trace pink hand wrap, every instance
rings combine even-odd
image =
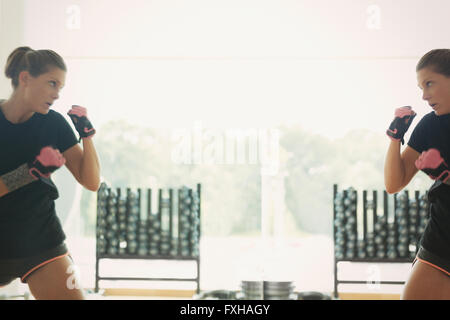
[[[410,106],[405,106],[403,107],[397,108],[395,111],[395,117],[403,118],[403,117],[412,115],[416,115],[416,114],[412,109]]]
[[[66,161],[65,159],[59,151],[59,150],[53,148],[48,146],[41,149],[40,153],[33,162],[30,166],[29,172],[31,176],[34,176],[37,180],[38,176],[49,178],[52,172],[64,165]],[[35,173],[38,175],[36,177]]]
[[[71,110],[68,112],[69,116],[71,114],[75,115],[79,117],[83,117],[83,116],[87,117],[87,109],[83,107],[77,105],[73,105]]]
[[[51,166],[60,167],[65,164],[65,159],[59,151],[59,150],[53,148],[49,146],[47,146],[42,149],[40,153],[36,158],[41,164],[47,167]]]
[[[450,172],[446,163],[442,157],[437,149],[429,149],[421,154],[415,162],[416,167],[420,170],[422,170],[430,176],[433,180],[440,180],[443,176],[444,183],[449,177]]]

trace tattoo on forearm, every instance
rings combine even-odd
[[[5,174],[0,177],[3,182],[10,192],[11,192],[20,188],[37,180],[29,173],[29,168],[27,164],[23,164],[23,165],[12,171]]]

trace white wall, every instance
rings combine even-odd
[[[23,45],[24,35],[24,0],[0,0],[0,65],[1,69],[0,84],[0,97],[2,98],[9,97],[11,90],[10,80],[4,76],[4,68],[6,64],[6,59],[13,49]]]

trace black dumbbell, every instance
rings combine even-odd
[[[120,215],[125,215],[127,212],[127,210],[125,206],[121,205],[119,205],[117,210],[117,214]]]
[[[361,259],[365,259],[367,256],[366,252],[364,248],[358,248],[357,251],[357,257]]]
[[[116,216],[111,214],[109,214],[108,216],[107,214],[105,221],[106,219],[106,222],[110,225],[116,223]]]
[[[406,208],[402,208],[398,207],[397,209],[396,207],[395,214],[397,218],[402,218],[406,217],[407,213],[407,212]]]
[[[366,249],[367,257],[371,258],[375,257],[375,251],[376,253],[375,246],[376,245],[369,244],[367,246],[366,244]]]
[[[385,243],[385,241],[384,237],[380,236],[381,235],[376,235],[374,239],[374,241],[376,245],[380,245]]]
[[[103,237],[99,237],[98,239],[97,237],[97,247],[99,247],[106,248],[107,244],[107,240]]]
[[[147,243],[149,239],[148,236],[148,234],[146,233],[139,233],[138,237],[138,241],[141,243]]]
[[[97,238],[103,238],[106,234],[106,228],[102,227],[97,227],[96,230],[96,234]]]
[[[377,249],[376,253],[376,257],[380,259],[384,259],[386,256],[386,252],[383,250],[379,250]]]
[[[399,238],[404,237],[408,235],[408,229],[406,225],[404,226],[399,226],[398,231],[398,236]]]
[[[127,240],[130,241],[137,241],[137,233],[135,232],[127,232],[126,235]]]
[[[389,245],[395,245],[397,242],[397,238],[392,236],[388,236],[386,239],[386,244]]]
[[[117,199],[114,197],[108,197],[106,200],[106,204],[108,209],[110,209],[116,207],[117,203]]]
[[[110,255],[117,255],[118,253],[118,249],[114,247],[108,247],[107,249],[107,253]]]
[[[108,198],[108,194],[106,189],[104,189],[100,188],[97,193],[98,195],[98,201],[106,201]]]
[[[408,230],[409,235],[415,235],[417,232],[417,228],[415,224],[410,224]]]
[[[107,240],[116,238],[117,235],[115,231],[108,229],[106,231],[105,237]]]
[[[347,249],[345,252],[345,257],[349,259],[351,259],[355,258],[356,254],[354,249],[352,250]]]
[[[125,221],[121,221],[118,223],[119,229],[122,232],[126,232],[127,228],[127,225]]]
[[[335,252],[335,258],[339,260],[340,259],[344,259],[344,251],[345,251],[343,247],[341,246],[335,245],[335,249],[334,254]]]
[[[420,219],[427,218],[428,218],[429,214],[428,209],[424,208],[421,208],[419,211],[419,215]]]
[[[389,246],[387,250],[386,257],[389,259],[396,259],[398,256],[396,249],[394,246]]]
[[[408,236],[406,235],[400,235],[397,240],[397,243],[400,244],[406,245],[409,241]]]
[[[336,219],[334,222],[334,226],[339,229],[345,228],[344,227],[344,221]]]
[[[136,254],[137,252],[138,246],[138,242],[134,240],[131,240],[127,242],[127,250],[129,254]]]
[[[352,230],[351,232],[346,232],[345,237],[347,241],[352,242],[356,242],[357,238],[357,236],[356,232]]]
[[[407,256],[409,249],[408,251],[408,246],[406,244],[400,243],[397,246],[397,251],[399,256],[403,258]]]
[[[346,221],[347,226],[348,224],[356,226],[356,217],[353,215],[352,215],[348,217]]]
[[[404,191],[402,192],[400,192],[397,197],[397,203],[400,204],[407,204],[408,202],[408,196],[406,192]]]
[[[105,219],[101,218],[103,219],[98,219],[97,222],[97,227],[100,228],[107,228],[108,224],[107,225],[106,219]]]
[[[97,216],[102,218],[106,217],[106,216],[108,212],[105,206],[102,206],[97,208]]]
[[[418,235],[422,235],[425,231],[426,226],[422,224],[421,223],[418,227],[417,232]]]
[[[117,207],[115,206],[111,207],[108,207],[108,210],[107,210],[109,214],[115,216],[117,213]]]
[[[191,256],[194,257],[198,257],[199,255],[199,249],[197,248],[193,248],[191,251]]]
[[[148,251],[149,251],[147,246],[142,244],[140,244],[137,250],[137,254],[140,256],[144,256],[148,255]]]

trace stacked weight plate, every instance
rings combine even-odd
[[[241,284],[241,290],[244,295],[244,298],[248,300],[262,300],[263,298],[263,281],[242,281]]]
[[[243,293],[244,299],[251,300],[287,300],[291,299],[294,291],[294,284],[290,281],[241,281],[241,292]]]
[[[334,228],[335,232],[335,254],[338,259],[348,258],[350,259],[356,257],[357,247],[357,222],[356,218],[357,200],[357,192],[352,188],[336,193],[334,200],[335,210]]]
[[[106,238],[107,227],[106,218],[108,214],[107,207],[107,203],[109,195],[108,193],[106,184],[102,183],[98,191],[97,200],[97,225],[96,229],[97,245],[97,252],[100,254],[106,254],[108,244]]]
[[[405,257],[414,258],[419,247],[420,238],[423,233],[428,222],[428,206],[427,193],[420,196],[417,191],[412,198],[407,191],[403,191],[396,196],[396,207],[395,211],[398,239],[397,250],[400,257]]]
[[[184,257],[187,256],[197,257],[199,253],[200,225],[199,208],[200,210],[200,198],[198,192],[192,190],[184,187],[179,190],[178,225],[178,235],[180,255]]]
[[[263,287],[264,299],[265,300],[289,300],[293,292],[294,287],[292,283],[293,282],[288,281],[284,282],[272,281],[264,281]]]
[[[150,255],[153,256],[159,255],[160,252],[159,249],[161,237],[160,235],[161,233],[161,218],[159,214],[155,214],[151,213],[153,214],[149,214],[147,223],[149,252]]]

